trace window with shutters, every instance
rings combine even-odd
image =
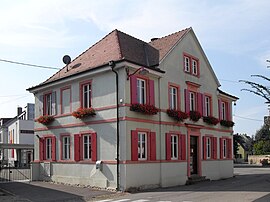
[[[210,159],[214,160],[217,159],[217,137],[215,137],[211,135],[207,135],[203,136],[203,159],[206,160]]]
[[[61,148],[62,156],[62,160],[70,160],[71,153],[70,148],[71,147],[70,142],[70,136],[68,135],[62,135],[61,138]]]
[[[180,106],[179,89],[180,87],[177,85],[171,84],[170,83],[168,89],[169,93],[168,91],[169,99],[169,109],[176,110],[180,110]]]
[[[92,133],[75,134],[74,137],[74,160],[77,161],[96,161],[97,159],[97,135],[98,134],[90,132]]]
[[[168,133],[166,133],[166,160],[186,160],[186,136],[182,134]]]
[[[190,99],[190,111],[196,111],[196,93],[195,92],[191,92],[189,93]]]
[[[84,108],[89,108],[91,107],[91,103],[92,89],[91,90],[92,85],[91,82],[93,81],[87,81],[80,83],[80,89],[81,93],[80,91],[81,97],[81,107]]]
[[[47,93],[43,95],[40,95],[39,100],[39,112],[40,116],[47,115],[51,116],[56,115],[56,111],[57,107],[56,102],[56,93],[55,91],[53,92]]]
[[[195,89],[193,88],[192,90],[186,89],[184,90],[185,94],[185,112],[188,113],[191,111],[196,111],[203,115],[203,111],[204,107],[203,102],[204,104],[204,95],[201,93],[197,91],[200,89]]]
[[[54,136],[46,136],[44,137],[40,137],[39,140],[39,153],[40,161],[55,161],[56,159],[56,137]]]
[[[132,131],[131,132],[131,160],[136,161],[143,161],[156,160],[156,137],[155,132],[144,131],[138,130],[139,131],[136,130]]]
[[[223,137],[221,138],[220,139],[220,159],[231,159],[232,157],[232,139],[228,137]]]
[[[188,73],[189,74],[194,76],[199,77],[199,60],[195,57],[189,54],[185,53],[184,54],[183,58],[184,64],[184,72]]]
[[[231,116],[231,107],[230,103],[226,100],[219,99],[218,101],[219,105],[219,119],[222,120],[226,120],[231,121],[232,117]]]
[[[140,104],[155,105],[155,97],[154,80],[152,80],[146,77],[136,76],[138,75],[132,75],[130,78],[130,84],[131,90],[130,88],[131,98],[131,104]]]

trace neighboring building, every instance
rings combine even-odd
[[[252,155],[252,142],[253,142],[251,137],[250,137],[245,134],[235,134],[233,137],[236,142],[237,142],[238,148],[237,155],[235,157],[235,161],[238,163],[248,162],[248,155]]]
[[[2,118],[1,121],[1,131],[0,135],[2,140],[0,144],[0,148],[2,155],[0,159],[2,162],[6,162],[10,165],[23,166],[28,165],[33,158],[34,131],[34,104],[28,103],[23,112],[21,107],[17,107],[17,115],[13,118],[8,119]]]
[[[76,58],[69,64],[44,82],[27,90],[35,94],[36,103],[35,114],[39,121],[35,123],[35,160],[33,164],[33,180],[50,180],[58,182],[116,188],[123,190],[133,187],[159,186],[164,187],[185,184],[189,177],[195,176],[205,176],[212,180],[233,177],[232,138],[232,105],[238,98],[219,90],[220,84],[201,46],[192,29],[192,27],[161,38],[153,38],[149,44],[117,30],[113,31]],[[77,108],[95,108],[95,115],[92,111]],[[190,114],[194,121],[185,118],[186,114]],[[92,116],[81,118],[84,114],[89,112]],[[119,99],[119,109],[116,105],[117,94]],[[119,86],[118,92],[116,88],[117,77]],[[48,123],[51,117],[55,118],[52,122]],[[117,108],[120,112],[117,120]],[[200,114],[207,118],[200,118]],[[219,119],[224,126],[219,124]]]

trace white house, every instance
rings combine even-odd
[[[8,119],[4,118],[1,119],[1,124],[0,128],[1,128],[0,136],[1,142],[0,141],[1,158],[0,160],[5,161],[5,160],[11,165],[15,165],[17,161],[19,166],[24,166],[28,165],[33,158],[34,131],[34,104],[28,103],[24,110],[20,107],[17,108],[17,116]]]
[[[187,180],[195,176],[204,177],[214,180],[233,176],[232,143],[232,105],[238,98],[219,90],[220,84],[205,54],[191,27],[161,38],[153,38],[149,44],[117,30],[113,31],[80,55],[54,75],[42,83],[28,89],[36,97],[35,150],[35,159],[32,166],[33,170],[33,180],[50,180],[58,182],[116,188],[123,190],[133,187],[164,187],[185,184]]]

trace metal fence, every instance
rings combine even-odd
[[[24,168],[16,167],[15,167],[8,165],[9,166],[1,167],[0,168],[0,182],[20,181],[30,181],[30,174],[31,172],[29,167]]]

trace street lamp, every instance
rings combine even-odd
[[[130,77],[134,75],[135,75],[138,71],[140,75],[145,75],[149,73],[149,70],[145,69],[147,68],[142,67],[136,70],[136,71],[131,74],[129,74],[129,70],[127,67],[126,72],[127,76],[127,80],[129,80]]]

